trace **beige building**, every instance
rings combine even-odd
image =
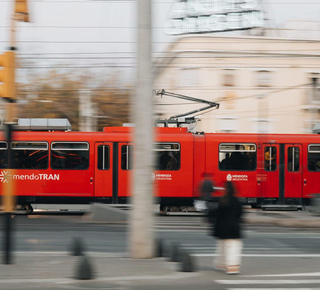
[[[237,132],[292,133],[311,133],[315,123],[320,121],[320,93],[319,89],[320,81],[320,40],[302,40],[248,37],[228,37],[206,36],[184,36],[171,45],[162,58],[157,61],[155,88],[216,102],[220,103],[220,108],[207,113],[198,115],[200,121],[195,125],[190,126],[194,131],[217,132]],[[163,97],[155,96],[156,111],[161,118],[165,118],[205,106],[169,97]]]

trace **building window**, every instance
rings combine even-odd
[[[199,69],[197,68],[182,68],[180,72],[180,79],[179,83],[181,87],[189,87],[198,86],[199,84]]]
[[[318,103],[320,100],[320,91],[319,87],[320,83],[320,78],[319,80],[318,74],[315,74],[311,79],[311,92],[310,90],[311,96],[311,101]]]
[[[265,70],[258,70],[256,73],[256,86],[259,87],[270,87],[271,85],[271,71]]]
[[[252,132],[257,133],[270,133],[275,132],[275,123],[274,119],[253,119],[252,122]]]
[[[238,125],[237,118],[233,117],[223,117],[218,120],[218,128],[219,132],[228,133],[236,132],[238,129]]]
[[[231,86],[235,86],[235,70],[233,69],[225,69],[223,75],[223,81],[222,85],[225,86],[229,87]]]

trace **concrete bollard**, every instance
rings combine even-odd
[[[89,260],[86,255],[82,255],[84,256],[81,256],[79,262],[76,266],[76,267],[75,279],[84,280],[94,279],[93,270]]]
[[[180,249],[179,244],[175,243],[173,243],[171,249],[170,255],[169,257],[169,261],[174,262],[179,262],[180,258]]]
[[[181,272],[195,272],[196,270],[195,261],[194,257],[193,257],[186,251],[182,251],[181,254],[181,264],[180,266]]]
[[[71,255],[75,256],[79,256],[83,255],[84,250],[84,246],[82,241],[81,239],[77,237],[78,238],[73,238],[71,246]]]

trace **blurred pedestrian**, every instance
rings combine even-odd
[[[213,199],[212,195],[214,191],[214,187],[212,179],[212,174],[206,173],[205,172],[203,180],[200,183],[199,189],[200,191],[200,202],[198,202],[199,206],[199,208],[207,214],[209,209],[209,204]]]
[[[238,274],[240,270],[242,246],[241,233],[241,226],[242,206],[236,195],[234,184],[229,181],[226,184],[226,194],[220,198],[218,208],[216,212],[211,214],[215,214],[214,236],[218,238],[217,245],[217,256],[215,261],[215,268],[218,270],[224,270],[228,274]]]

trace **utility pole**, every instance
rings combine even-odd
[[[138,10],[138,17],[137,62],[137,81],[135,95],[133,101],[133,120],[135,124],[134,135],[134,166],[132,182],[132,202],[133,208],[131,217],[130,238],[130,253],[132,258],[151,258],[154,256],[153,207],[153,200],[154,196],[153,183],[151,178],[153,170],[153,120],[152,96],[153,84],[152,61],[151,22],[151,0],[137,0]]]
[[[311,104],[312,104],[317,101],[318,101],[317,95],[318,79],[318,75],[314,75],[312,78],[312,99]],[[312,130],[317,121],[318,115],[318,110],[315,108],[314,108],[310,111],[312,112],[311,116],[311,120],[310,122],[311,126],[310,127],[312,133]]]
[[[95,104],[92,103],[91,98],[91,92],[89,91],[82,91],[84,92],[80,92],[79,99],[79,131],[84,131],[89,132],[96,131],[97,129],[97,119],[95,115],[96,115],[96,108]]]

